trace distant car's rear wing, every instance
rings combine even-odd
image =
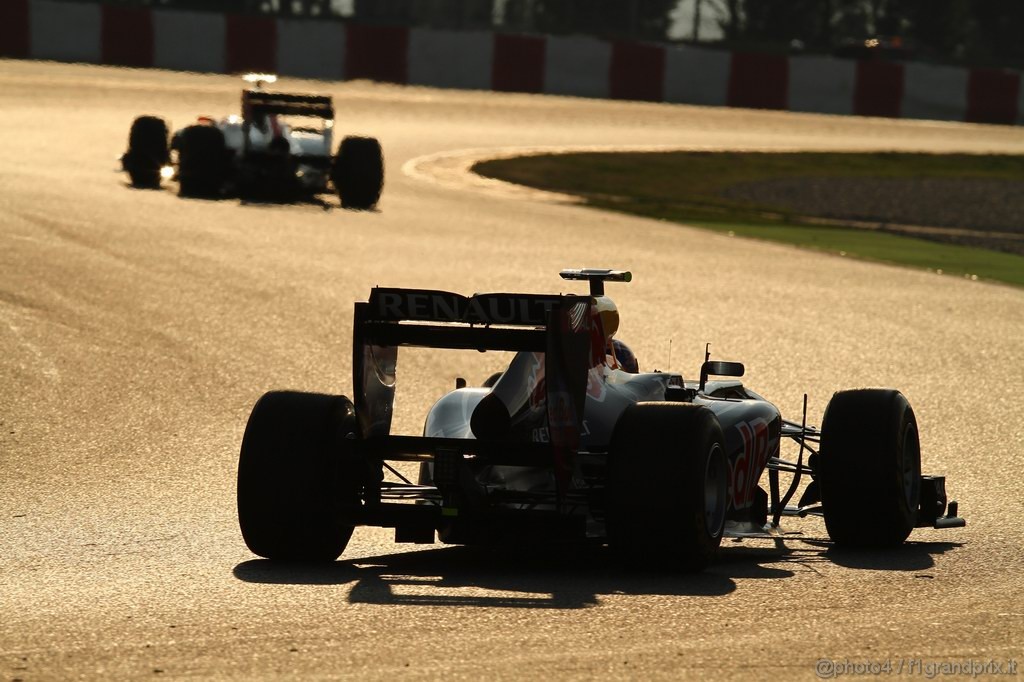
[[[305,95],[268,92],[258,90],[244,90],[242,96],[243,114],[247,119],[261,114],[266,115],[270,114],[313,117],[333,121],[335,114],[330,96]]]
[[[558,375],[572,374],[575,380],[554,381],[551,388],[568,383],[580,391],[585,388],[590,346],[590,326],[592,298],[588,296],[493,293],[468,296],[436,290],[374,288],[367,302],[355,303],[353,334],[353,384],[357,414],[364,439],[389,435],[396,377],[397,352],[400,345],[453,349],[523,351],[549,354],[564,347],[567,338],[579,338],[579,350],[568,351],[571,359],[559,362]],[[561,351],[551,357],[564,356]]]

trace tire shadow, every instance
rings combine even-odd
[[[867,570],[920,571],[935,567],[934,557],[961,547],[964,543],[944,542],[907,542],[898,547],[889,549],[857,549],[841,548],[829,545],[824,553],[828,560],[837,565],[852,569]]]
[[[935,557],[961,547],[964,543],[909,541],[895,548],[856,548],[838,547],[829,540],[791,536],[776,539],[773,547],[735,546],[719,553],[718,562],[734,562],[738,565],[745,561],[755,560],[767,563],[787,564],[817,571],[817,566],[833,565],[856,570],[879,570],[913,572],[935,567]]]
[[[151,192],[162,191],[166,188],[162,186],[135,185],[128,181],[123,181],[122,186],[128,189],[145,192]]]

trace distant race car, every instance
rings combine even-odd
[[[244,78],[251,86],[242,91],[242,114],[216,119],[203,115],[193,124],[175,132],[168,143],[168,126],[163,119],[153,116],[138,116],[131,126],[128,150],[122,155],[122,167],[135,187],[156,188],[163,179],[177,179],[181,196],[218,196],[224,194],[255,194],[293,197],[327,192],[333,186],[345,208],[372,209],[378,201],[383,187],[383,156],[379,142],[372,137],[344,137],[336,155],[332,155],[334,115],[331,97],[267,92],[262,87],[277,80],[273,75],[251,74]]]
[[[863,389],[837,392],[828,404],[820,431],[801,421],[784,420],[776,406],[741,384],[743,364],[705,359],[696,382],[670,372],[640,372],[635,356],[616,337],[619,312],[604,292],[605,282],[629,282],[630,272],[590,269],[562,271],[564,280],[590,280],[590,295],[477,294],[469,297],[442,291],[374,287],[367,302],[355,303],[353,350],[354,403],[345,397],[295,392],[267,392],[253,407],[241,445],[236,497],[243,540],[255,554],[274,560],[335,560],[345,548],[356,525],[394,527],[396,542],[460,544],[583,541],[606,543],[615,554],[630,561],[699,571],[712,559],[723,537],[777,537],[782,516],[822,515],[829,536],[837,545],[891,547],[902,544],[914,527],[948,528],[966,525],[953,501],[947,504],[944,477],[922,475],[917,421],[908,400],[895,389]],[[515,351],[507,370],[472,388],[462,379],[428,411],[422,437],[390,435],[400,346]],[[419,480],[412,482],[392,462],[420,462]],[[794,460],[780,458],[781,440],[788,439],[798,451]],[[784,493],[780,487],[780,471],[793,477]],[[809,479],[796,505],[790,503],[802,481]]]

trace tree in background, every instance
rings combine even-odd
[[[1020,0],[703,0],[704,4],[717,13],[727,43],[780,49],[803,48],[819,52],[829,52],[844,44],[879,37],[890,37],[911,48],[907,54],[936,61],[964,61],[1011,64],[1020,64],[1024,58],[1024,2]]]
[[[281,15],[286,16],[330,16],[332,12],[332,5],[331,0],[283,0],[281,3]]]
[[[1024,67],[1024,39],[1020,36],[1024,30],[1024,3],[1019,0],[972,0],[971,5],[974,20],[968,46],[967,58],[982,64],[997,65],[1015,64]]]
[[[641,40],[666,40],[672,20],[671,15],[679,0],[508,0],[504,5],[501,23],[508,28],[542,33],[561,34],[580,34],[610,37],[630,37]]]
[[[355,0],[353,13],[350,17],[356,21],[386,24],[401,24],[434,28],[457,29],[485,29],[490,27],[493,19],[493,0]]]
[[[921,55],[936,58],[960,58],[965,54],[972,18],[969,0],[888,0],[882,7],[877,20],[877,34],[902,36],[916,44]]]
[[[862,40],[875,34],[867,26],[875,19],[887,16],[882,5],[888,0],[705,0],[719,7],[720,25],[728,41],[790,46],[795,44],[813,49],[828,49],[845,39],[854,38]]]

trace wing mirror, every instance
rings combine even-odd
[[[705,361],[701,367],[699,391],[703,392],[708,377],[712,375],[719,376],[742,377],[745,369],[743,364],[738,362],[718,361]]]

